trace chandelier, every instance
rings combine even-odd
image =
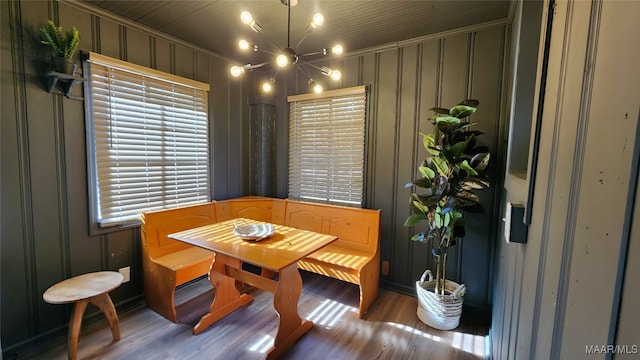
[[[248,11],[243,11],[240,17],[242,22],[254,31],[266,37],[276,49],[275,52],[262,49],[257,46],[259,45],[251,44],[244,39],[239,41],[239,48],[244,51],[264,52],[273,57],[272,61],[255,64],[246,64],[242,66],[232,66],[230,70],[232,76],[237,77],[241,76],[245,71],[259,68],[271,63],[274,63],[275,74],[262,83],[262,90],[267,93],[271,91],[277,75],[282,70],[295,67],[304,75],[313,91],[317,93],[322,93],[323,89],[321,84],[314,81],[310,74],[304,71],[301,65],[305,65],[318,70],[322,75],[326,76],[335,81],[340,80],[342,73],[338,70],[323,66],[321,67],[303,60],[310,56],[334,54],[339,56],[343,51],[342,45],[336,45],[329,49],[326,48],[319,51],[303,54],[297,54],[296,50],[314,29],[323,24],[324,18],[322,14],[318,13],[314,14],[311,22],[307,27],[304,35],[294,48],[291,45],[291,6],[297,5],[297,0],[281,0],[282,3],[287,6],[288,12],[287,45],[283,48],[270,38],[264,34],[262,27],[256,22]]]

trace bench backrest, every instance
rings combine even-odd
[[[294,200],[287,200],[284,225],[306,230],[333,235],[339,237],[332,245],[374,254],[378,252],[379,242],[380,210],[365,209],[305,202]]]
[[[253,196],[248,196],[228,200],[216,201],[217,220],[222,221],[237,218],[245,218],[254,220],[282,225],[284,221],[285,207],[286,201],[281,199]]]
[[[192,228],[214,223],[216,222],[216,206],[214,202],[204,204],[142,213],[142,220],[141,231],[144,250],[146,251],[148,256],[154,258],[187,248],[193,246],[182,242],[168,238],[167,235],[176,232]]]

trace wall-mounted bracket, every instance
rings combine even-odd
[[[81,76],[66,74],[52,71],[47,74],[48,80],[48,93],[59,93],[65,96],[70,99],[77,100],[85,100],[81,97],[75,97],[70,95],[71,91],[75,84],[84,82],[84,78],[80,77]],[[56,91],[57,87],[61,90]]]
[[[525,210],[526,208],[520,204],[515,204],[510,202],[506,204],[508,208],[507,211],[508,217],[504,220],[508,222],[508,242],[515,243],[527,243],[528,231],[528,226],[524,222]]]

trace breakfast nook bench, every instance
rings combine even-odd
[[[210,251],[167,238],[168,234],[216,222],[215,203],[211,202],[205,204],[143,213],[141,217],[142,222],[141,227],[143,273],[145,300],[148,307],[173,322],[181,322],[178,307],[175,303],[175,291],[178,286],[208,274],[214,255]]]
[[[198,205],[151,212],[142,214],[143,267],[145,295],[147,306],[174,322],[179,322],[174,297],[176,287],[207,274],[214,256],[212,252],[167,238],[167,234],[236,218],[244,218],[336,236],[337,240],[315,252],[298,262],[298,268],[358,285],[360,289],[360,297],[358,314],[361,319],[378,296],[380,259],[379,248],[380,210],[376,210],[265,197],[248,196]],[[263,269],[262,275],[269,277],[274,275]]]

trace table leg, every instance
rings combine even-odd
[[[79,336],[83,314],[89,302],[88,298],[75,302],[73,311],[71,315],[70,325],[68,339],[68,359],[75,360],[77,357],[77,352],[78,348]]]
[[[209,275],[209,279],[215,290],[215,295],[208,314],[205,314],[195,326],[192,333],[196,335],[202,332],[211,325],[225,316],[239,308],[251,302],[254,298],[249,295],[240,293],[237,289],[235,285],[236,280],[226,275],[225,265],[240,269],[242,264],[239,260],[220,254],[216,254],[211,267]]]
[[[99,308],[105,315],[109,322],[109,323],[114,341],[120,340],[120,333],[119,322],[116,310],[108,293],[104,293],[93,297],[89,299],[89,302],[93,304]]]
[[[280,271],[279,278],[274,298],[274,307],[279,316],[279,327],[274,342],[274,346],[270,350],[266,359],[276,359],[289,349],[295,342],[299,338],[312,328],[313,324],[311,321],[301,319],[298,313],[298,302],[302,287],[302,281],[296,262],[288,267]]]

